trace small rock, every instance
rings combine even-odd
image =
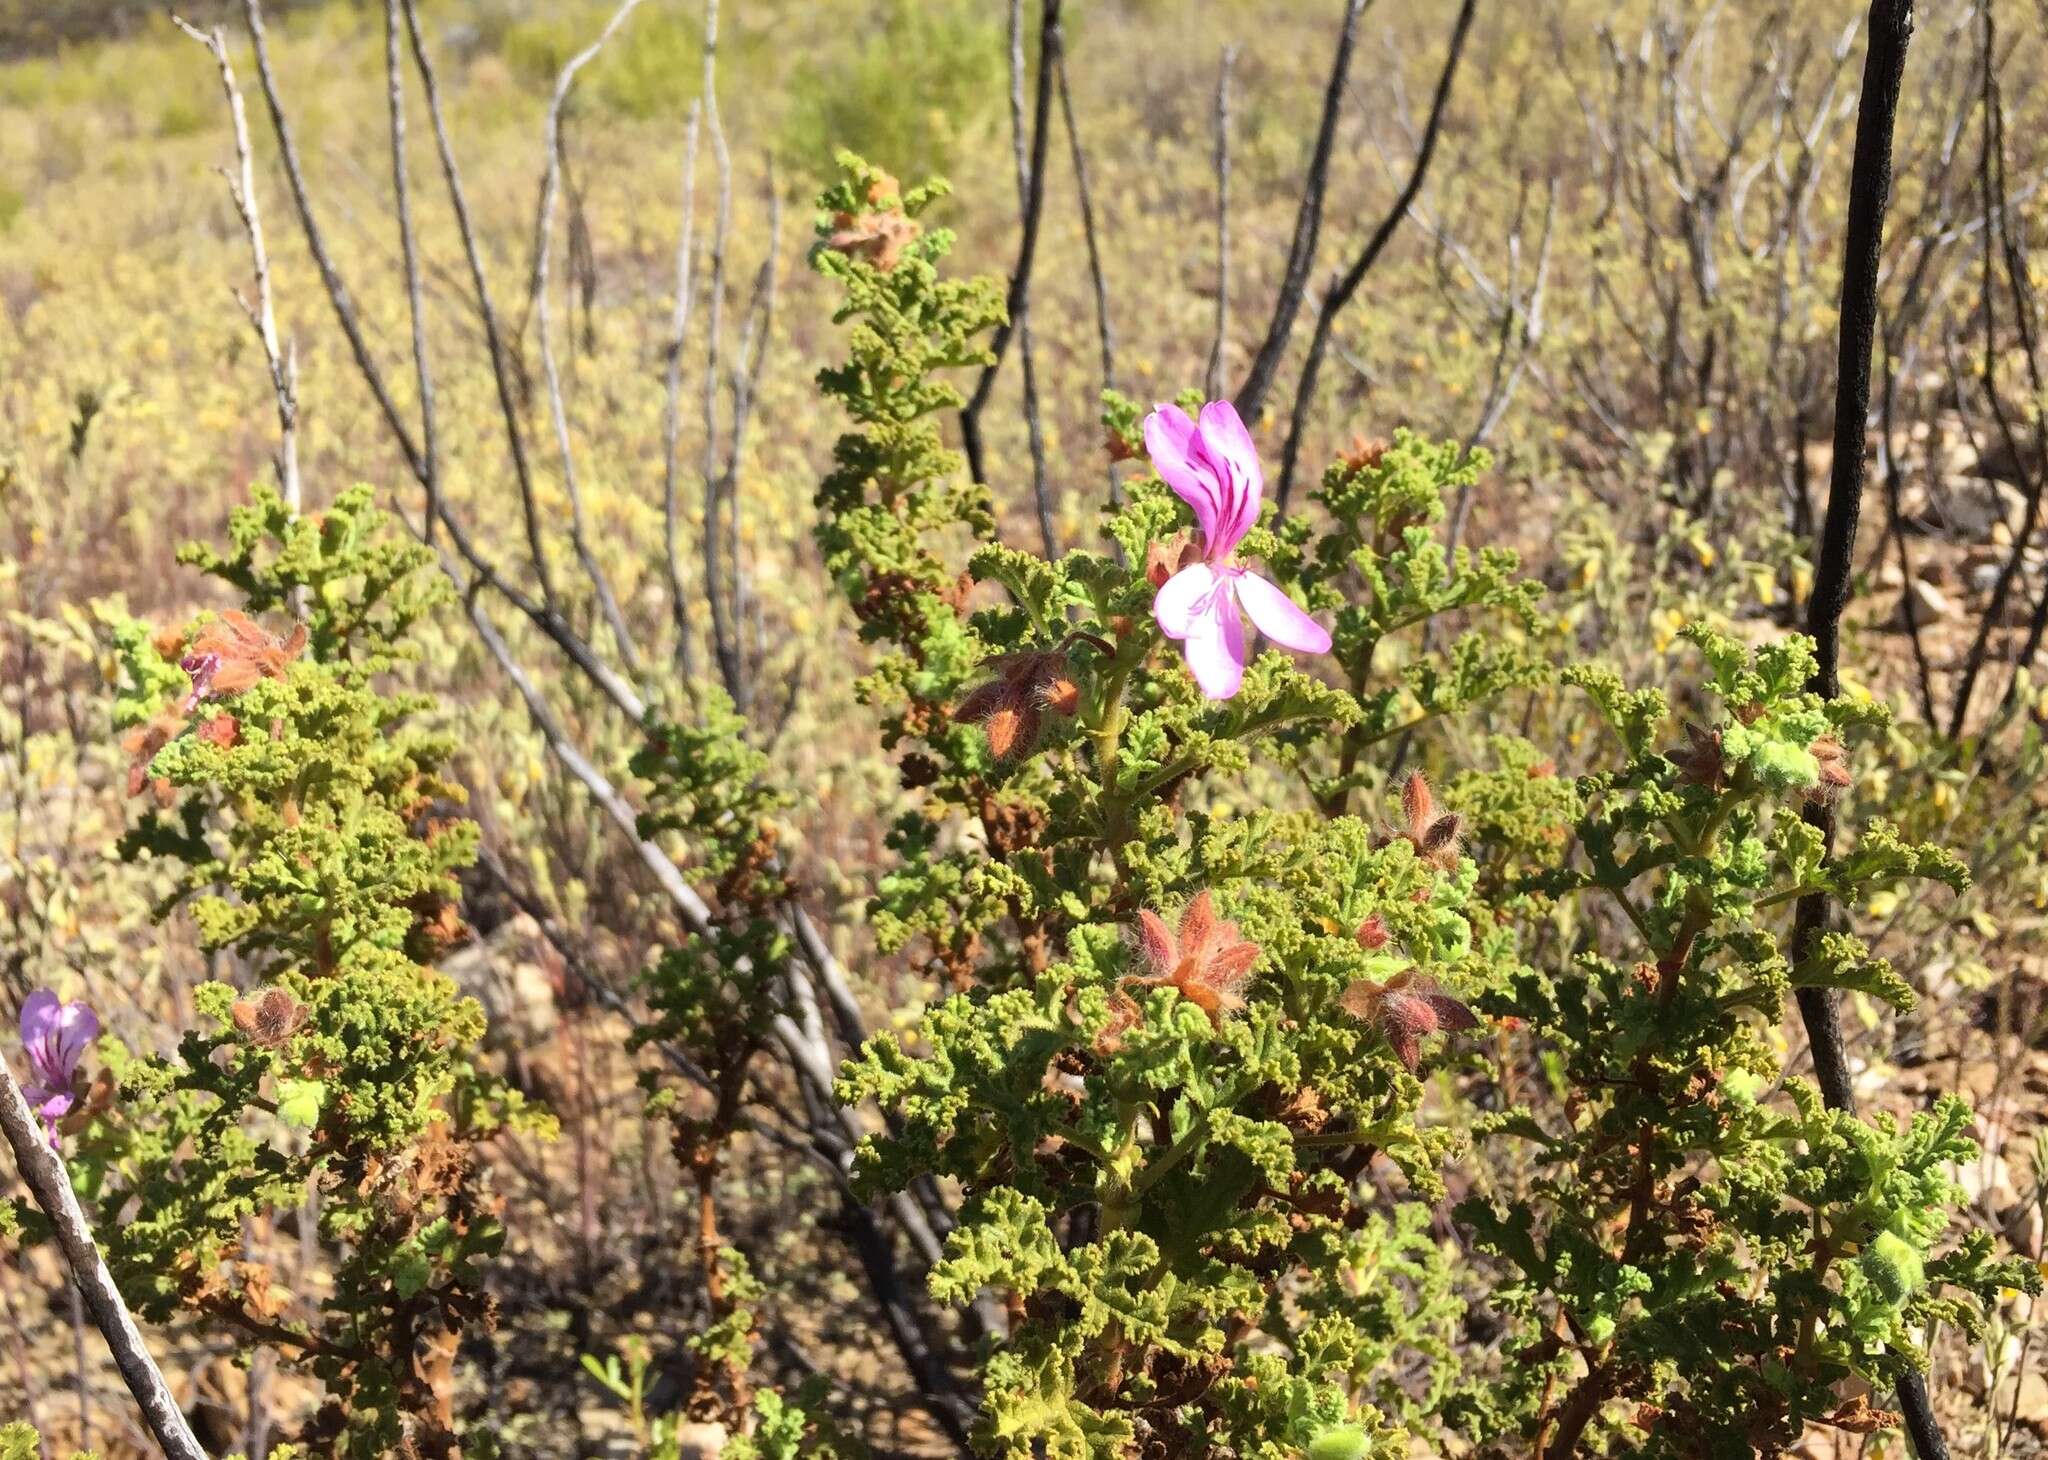
[[[723,1425],[713,1422],[686,1422],[678,1428],[677,1437],[680,1460],[717,1460],[725,1448],[727,1433]]]
[[[1995,1408],[2014,1415],[2019,1421],[2038,1433],[2048,1433],[2048,1369],[2033,1364],[2027,1371],[2017,1375],[2013,1385],[2008,1388],[2007,1395]]]
[[[1983,478],[1994,479],[2001,483],[2011,483],[2023,480],[2028,469],[2039,460],[2038,443],[2023,440],[2008,445],[2002,433],[1997,433],[1986,445],[1976,464],[1976,473]],[[2012,444],[2017,445],[2023,455],[2015,455]]]
[[[1923,624],[1931,621],[1955,617],[1957,610],[1951,599],[1924,579],[1915,578],[1908,587],[1915,621]],[[1907,597],[1903,594],[1896,615],[1897,622],[1903,627],[1907,622],[1906,611]]]
[[[2011,525],[2018,521],[2024,509],[2025,495],[2006,482],[1973,474],[1948,476],[1930,488],[1916,483],[1901,492],[1900,510],[1902,519],[1922,532],[1966,542],[1982,542],[1994,537],[2003,525],[2009,537]]]
[[[2019,490],[2003,481],[1973,476],[1949,483],[1946,506],[1953,531],[1969,540],[1980,540],[1990,537],[2001,524],[2009,531],[2024,513],[2025,497]]]

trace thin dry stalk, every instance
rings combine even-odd
[[[563,487],[570,506],[571,542],[597,599],[627,674],[639,677],[639,654],[607,575],[590,544],[564,395],[554,347],[550,303],[550,271],[555,210],[561,192],[563,111],[578,73],[589,64],[642,1],[623,0],[599,35],[567,61],[557,77],[544,126],[545,165],[536,228],[530,300],[537,319],[539,345],[550,415],[559,455]]]
[[[1281,285],[1267,332],[1233,401],[1242,417],[1252,425],[1259,421],[1301,305],[1317,247],[1336,130],[1359,22],[1371,0],[1346,0],[1317,132]]]
[[[150,1353],[100,1254],[64,1166],[10,1071],[0,1064],[0,1125],[28,1191],[53,1228],[57,1245],[70,1270],[76,1294],[102,1336],[153,1437],[171,1460],[208,1460]]]
[[[1292,488],[1302,435],[1315,400],[1315,387],[1336,317],[1342,312],[1380,256],[1419,193],[1435,153],[1447,104],[1475,13],[1477,0],[1462,0],[1430,111],[1406,185],[1348,269],[1337,278],[1321,303],[1310,347],[1297,387],[1276,498],[1282,511],[1286,510]]]
[[[1213,399],[1220,395],[1223,357],[1227,342],[1231,259],[1230,204],[1231,158],[1230,143],[1231,109],[1231,81],[1239,49],[1226,46],[1220,62],[1214,107],[1214,158],[1217,181],[1216,226],[1218,262],[1213,336],[1205,373],[1205,397]]]
[[[682,577],[679,541],[679,444],[681,425],[682,358],[693,300],[694,229],[696,194],[695,176],[702,107],[701,99],[692,103],[686,127],[682,167],[681,220],[675,267],[675,288],[665,355],[665,384],[663,422],[664,460],[663,495],[665,564],[670,588],[671,612],[676,636],[675,663],[685,685],[695,683],[694,650],[688,596]]]
[[[270,377],[279,427],[279,449],[275,460],[282,498],[294,513],[302,510],[303,500],[297,449],[297,385],[295,345],[281,343],[274,312],[269,261],[255,189],[253,159],[244,103],[228,56],[222,28],[202,30],[173,13],[172,22],[211,53],[217,65],[232,124],[236,161],[235,169],[218,168],[242,222],[250,248],[255,296],[253,303],[236,290],[233,295],[261,343]]]
[[[1040,0],[1039,62],[1017,258],[1006,292],[1006,322],[998,327],[989,345],[993,358],[978,377],[975,389],[959,414],[962,442],[971,476],[979,483],[988,481],[980,417],[990,397],[1010,341],[1028,311],[1033,264],[1042,220],[1052,83],[1062,53],[1061,0]],[[1021,75],[1020,42],[1012,40],[1012,77]],[[1013,13],[1013,36],[1022,30]]]
[[[1094,301],[1101,363],[1102,388],[1105,393],[1116,389],[1115,336],[1085,153],[1076,125],[1065,63],[1062,55],[1056,70],[1056,80],[1074,175]],[[1121,488],[1114,461],[1107,465],[1108,498],[1112,509],[1121,505]],[[1120,542],[1115,549],[1121,561],[1123,551]]]

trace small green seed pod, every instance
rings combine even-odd
[[[1909,1242],[1889,1229],[1878,1234],[1867,1247],[1860,1260],[1862,1271],[1872,1287],[1890,1307],[1899,1308],[1924,1281],[1924,1268],[1919,1254]]]
[[[1324,1431],[1311,1442],[1307,1450],[1307,1460],[1362,1460],[1369,1452],[1369,1440],[1365,1431],[1357,1425],[1344,1425]]]

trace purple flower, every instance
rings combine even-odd
[[[33,1076],[23,1093],[45,1123],[52,1144],[56,1144],[57,1122],[77,1105],[76,1077],[78,1066],[88,1046],[99,1034],[99,1020],[84,1002],[61,1003],[53,992],[46,989],[33,992],[23,1004],[19,1026]]]
[[[1231,402],[1223,399],[1204,404],[1196,421],[1174,404],[1160,404],[1144,423],[1144,440],[1154,468],[1195,513],[1200,533],[1201,560],[1180,569],[1156,594],[1154,615],[1165,636],[1183,643],[1187,665],[1206,696],[1225,701],[1237,693],[1243,677],[1245,646],[1240,607],[1270,640],[1301,653],[1323,653],[1331,648],[1331,636],[1269,580],[1233,561],[1233,550],[1259,518],[1264,478],[1252,438]]]

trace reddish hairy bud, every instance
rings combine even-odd
[[[1241,936],[1236,923],[1216,918],[1210,893],[1205,888],[1184,909],[1177,934],[1151,909],[1140,911],[1138,937],[1141,953],[1152,973],[1128,981],[1144,987],[1170,986],[1205,1011],[1219,1026],[1225,1014],[1245,1007],[1241,993],[1261,950]]]

